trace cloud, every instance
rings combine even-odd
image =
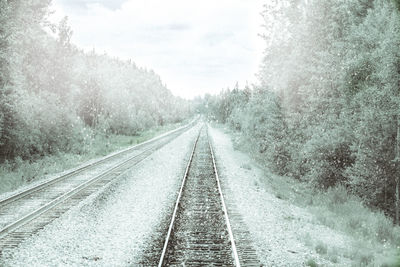
[[[113,10],[119,9],[126,0],[58,0],[57,2],[61,5],[68,10],[73,11],[86,11],[93,5],[98,5]]]
[[[258,68],[258,63],[261,57],[262,40],[257,35],[261,30],[261,18],[260,14],[263,0],[204,0],[200,1],[186,0],[171,0],[167,1],[159,0],[121,0],[117,1],[93,0],[54,0],[54,7],[58,16],[68,15],[74,32],[72,40],[80,47],[90,49],[94,47],[100,52],[105,51],[109,54],[123,58],[130,58],[140,66],[146,67],[155,70],[174,93],[188,98],[200,92],[216,92],[222,88],[234,85],[237,80],[242,84],[247,80],[252,81]]]
[[[151,27],[148,29],[151,30],[170,31],[185,31],[190,30],[190,26],[182,23],[171,23],[173,24],[162,25]]]

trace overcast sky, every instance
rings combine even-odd
[[[262,32],[262,19],[260,14],[264,0],[116,0],[53,0],[53,8],[56,12],[52,20],[58,20],[67,14],[73,33],[72,42],[84,49],[91,49],[124,59],[131,59],[139,66],[154,70],[174,94],[187,98],[206,93],[216,93],[223,88],[233,87],[237,80],[242,87],[247,82],[252,83],[256,81],[254,76],[258,69],[262,53],[263,43],[258,34]]]

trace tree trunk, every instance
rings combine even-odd
[[[399,156],[400,150],[399,146],[400,140],[400,129],[399,116],[397,116],[397,127],[396,146],[396,167],[395,176],[396,174],[395,183],[395,221],[396,225],[399,225],[399,176],[399,160],[400,154]]]
[[[399,180],[397,176],[396,178],[396,185],[395,200],[396,204],[395,202],[395,219],[396,225],[399,225]]]

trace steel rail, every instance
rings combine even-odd
[[[83,190],[87,188],[94,183],[109,175],[113,172],[126,165],[131,161],[141,156],[154,148],[151,147],[137,155],[131,157],[123,161],[116,164],[104,172],[88,180],[51,201],[46,204],[15,221],[0,229],[0,240],[6,236],[11,232],[15,230],[33,220],[39,217],[44,213],[50,210]],[[144,158],[135,163],[143,162]]]
[[[180,201],[185,184],[193,158],[195,151],[200,135],[201,131],[203,127],[199,130],[199,133],[197,137],[193,146],[183,178],[183,180],[178,194],[177,201],[176,201],[170,224],[168,230],[159,262],[158,267],[161,267],[163,264],[170,238],[174,225]]]
[[[178,210],[182,194],[193,158],[198,141],[203,127],[200,130],[193,147],[186,169],[176,202],[172,217],[162,251],[159,262],[158,267],[163,267],[164,261],[172,231],[173,231],[175,220]],[[207,139],[209,147],[211,152],[211,156],[213,164],[213,169],[216,179],[219,193],[224,214],[225,221],[227,228],[230,241],[232,249],[233,257],[235,266],[240,267],[240,263],[238,254],[233,234],[229,219],[227,210],[223,196],[218,174],[214,155],[210,141],[208,137],[208,128],[206,125],[207,129]]]
[[[230,222],[228,214],[223,195],[222,191],[219,177],[216,165],[216,162],[212,146],[209,138],[208,137],[208,125],[207,127],[207,138],[212,157],[213,167],[217,183],[223,209],[224,213],[225,221],[227,226],[228,232],[229,235],[232,248],[233,256],[235,263],[236,267],[240,267],[240,263],[238,254],[235,242],[234,237],[230,223]]]
[[[181,130],[188,128],[198,120],[196,119],[186,125],[180,127],[155,137],[151,139],[141,143],[125,149],[113,153],[96,161],[80,167],[67,173],[54,178],[49,180],[17,193],[0,200],[0,207],[4,206],[17,200],[29,195],[33,193],[65,179],[72,176],[80,173],[84,171],[107,161],[113,158],[115,158],[125,153],[141,147],[147,144],[152,143],[162,138],[173,134]]]

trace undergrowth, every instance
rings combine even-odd
[[[134,136],[116,135],[107,135],[100,133],[94,134],[81,150],[79,154],[65,153],[59,152],[55,154],[46,156],[33,160],[22,160],[19,156],[11,161],[6,161],[0,165],[0,194],[11,191],[35,181],[45,178],[47,175],[51,175],[79,165],[86,161],[103,156],[130,146],[143,142],[163,133],[173,129],[179,127],[179,124],[167,124],[169,125],[155,127],[141,132]]]
[[[373,211],[364,205],[361,199],[348,193],[345,188],[341,186],[337,186],[322,193],[317,193],[312,196],[314,213],[322,223],[333,228],[341,230],[347,233],[351,233],[359,238],[365,238],[369,240],[383,244],[398,246],[400,246],[400,232],[398,228],[393,226],[392,221],[379,211]]]
[[[265,172],[265,179],[263,182],[267,190],[274,194],[277,198],[289,201],[293,204],[303,207],[309,210],[316,220],[314,223],[322,224],[330,228],[344,233],[355,241],[354,247],[350,248],[341,255],[351,260],[353,266],[375,266],[400,267],[400,228],[393,225],[392,220],[384,215],[383,212],[374,210],[366,206],[360,198],[349,193],[346,188],[340,185],[325,191],[317,190],[306,183],[290,177],[273,174],[264,163],[263,157],[254,151],[244,138],[231,130],[226,129],[232,137],[233,143],[235,148],[249,154],[257,162],[262,166]],[[338,253],[334,244],[324,244],[314,240],[309,239],[305,238],[305,245],[318,244],[313,247],[318,254],[323,255],[333,263],[338,263]],[[312,258],[305,264],[309,266],[316,266],[314,260]]]

